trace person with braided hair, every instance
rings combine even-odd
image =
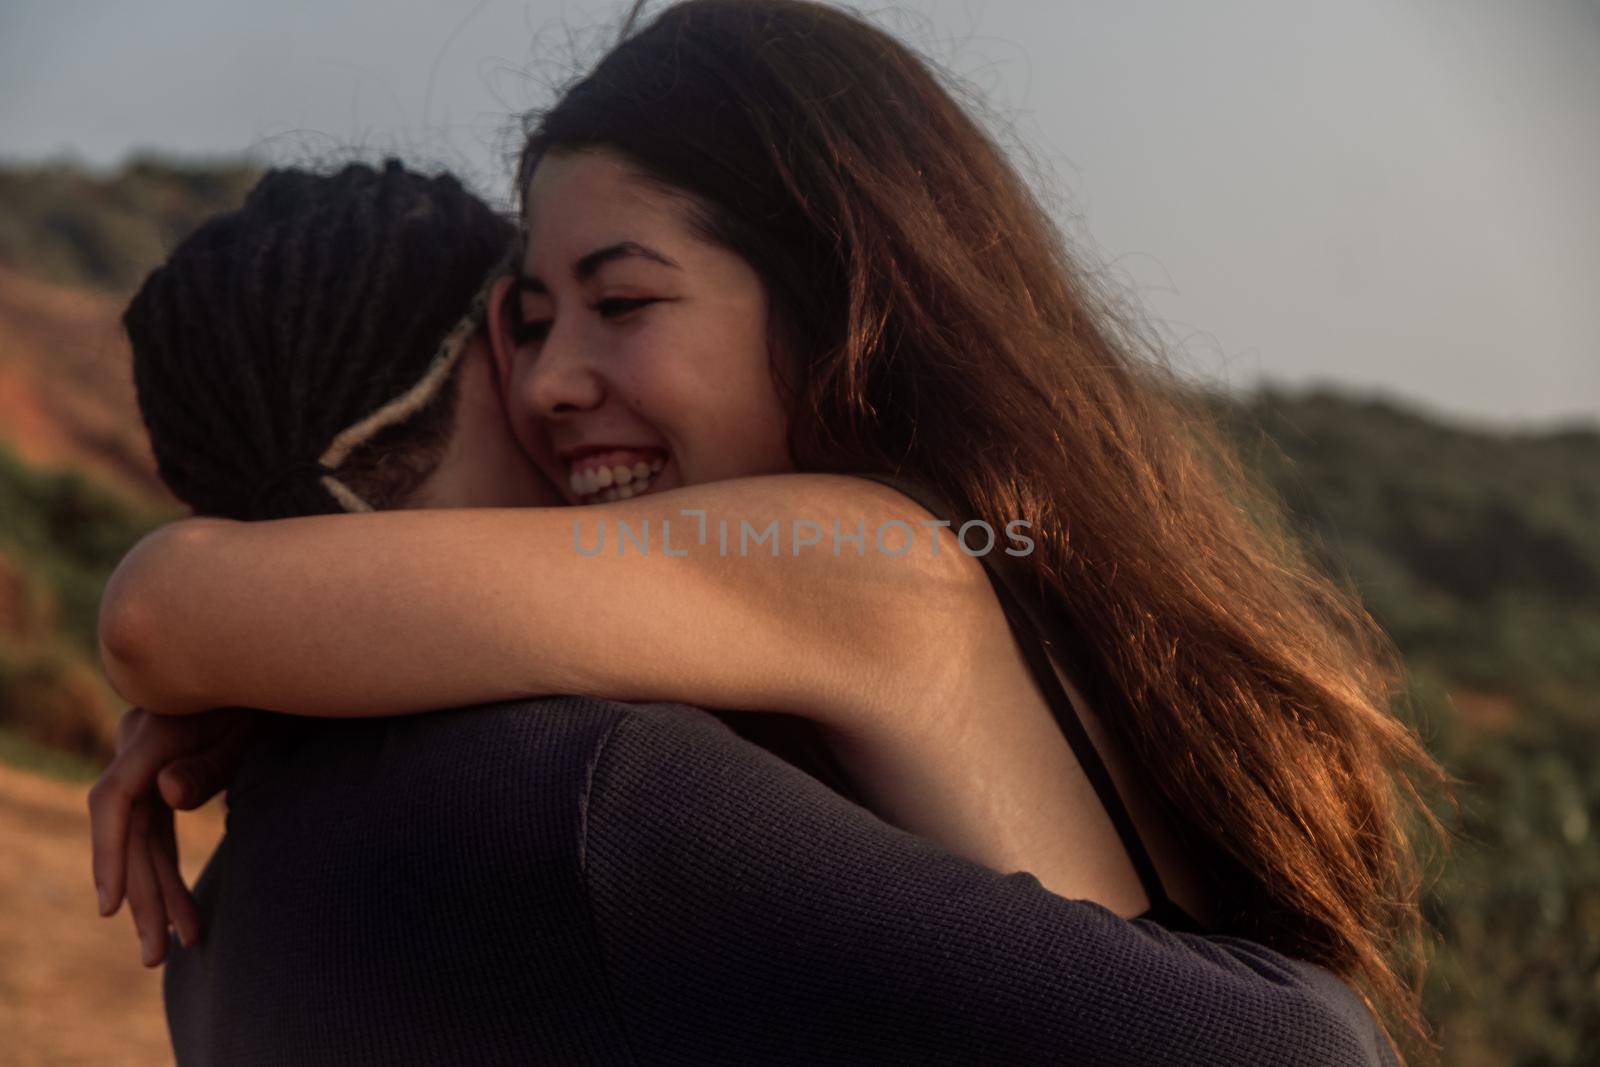
[[[894,1060],[968,1062],[1006,1048],[1012,1061],[1377,1062],[1393,1053],[1336,974],[1395,1018],[1414,1010],[1395,953],[1418,918],[1403,799],[1432,764],[1384,707],[1390,678],[1371,621],[1233,506],[1241,487],[1171,383],[1133,358],[1010,165],[908,49],[854,17],[814,3],[689,0],[630,35],[535,125],[522,165],[524,238],[514,276],[491,289],[487,326],[512,434],[570,506],[310,516],[256,524],[186,519],[139,545],[108,587],[100,634],[109,675],[126,697],[173,716],[236,703],[345,721],[539,694],[695,703],[740,719],[755,710],[812,720],[879,823],[857,840],[835,793],[806,797],[802,815],[744,791],[757,778],[694,755],[705,713],[620,716],[561,759],[584,783],[574,844],[580,906],[611,965],[583,972],[593,991],[613,988],[631,1045],[675,1062]],[[727,555],[707,541],[601,558],[576,550],[575,531],[607,520],[659,530],[685,515],[844,521],[874,529],[1032,520],[1041,551],[1010,558],[968,551]],[[1066,922],[1072,937],[1047,936],[1061,996],[1044,1011],[1034,989],[1008,986],[1021,1011],[963,998],[995,965],[963,939],[960,968],[913,932],[944,899],[1018,955],[1030,949],[958,879],[891,920],[905,888],[851,845],[909,864],[913,841],[945,844],[940,872],[1025,871],[1027,922]],[[445,878],[469,853],[414,855],[395,845],[390,862],[433,879],[405,911],[428,946],[443,949],[427,919],[472,884]],[[367,827],[393,843],[399,814],[435,816],[451,779],[438,775]],[[374,980],[380,1003],[413,1003],[420,959],[405,957]],[[395,944],[382,922],[344,910],[346,925],[318,926],[338,943]],[[378,781],[396,750],[390,734],[367,754]],[[1294,1012],[1261,1003],[1262,983],[1294,992]],[[492,854],[537,886],[545,868]],[[855,1031],[808,1029],[816,1018],[861,1020]],[[922,1011],[924,1026],[877,1041]],[[281,832],[318,825],[305,811]],[[648,898],[617,888],[633,876]]]
[[[457,390],[493,385],[482,327],[482,290],[510,249],[515,228],[447,174],[427,178],[390,159],[380,170],[356,163],[330,175],[290,169],[268,172],[241,207],[203,223],[145,282],[125,312],[138,400],[161,477],[176,497],[199,514],[248,520],[408,506],[555,504],[560,496],[506,434],[503,418],[481,418],[482,397],[468,398],[474,417],[457,422]],[[449,475],[424,485],[443,463]]]

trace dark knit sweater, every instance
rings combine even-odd
[[[166,1009],[179,1064],[392,1065],[415,1064],[1393,1064],[1392,1055],[1356,996],[1327,972],[1238,939],[1180,934],[1048,892],[1028,873],[1002,875],[894,828],[697,708],[557,698],[393,719],[298,723],[283,744],[262,747],[230,789],[227,833],[196,887],[206,935],[193,951],[172,944],[165,979]]]

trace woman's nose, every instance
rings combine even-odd
[[[553,328],[528,368],[520,391],[523,401],[532,408],[534,414],[543,417],[556,416],[566,412],[586,410],[599,406],[604,397],[603,383],[585,355],[581,339],[575,330],[562,330],[559,322]]]

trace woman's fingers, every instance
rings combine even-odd
[[[127,755],[130,750],[124,749],[89,790],[93,873],[98,892],[101,916],[113,915],[124,897],[130,816],[137,793],[135,786],[138,769]]]
[[[199,807],[231,784],[244,752],[257,733],[257,719],[248,713],[241,711],[230,713],[235,717],[214,743],[200,751],[175,759],[159,772],[157,784],[162,797],[174,810],[191,810]]]
[[[132,807],[129,820],[127,871],[127,897],[141,948],[141,959],[146,967],[156,966],[164,958],[167,944],[167,916],[159,884],[149,850],[149,837],[152,799],[140,798]]]
[[[198,911],[192,895],[184,882],[181,870],[172,809],[163,804],[156,804],[151,816],[151,830],[148,847],[155,874],[160,888],[166,914],[183,945],[190,948],[198,942],[200,934]]]
[[[229,785],[232,775],[232,766],[227,764],[237,761],[226,754],[214,751],[207,751],[195,755],[182,757],[166,765],[157,775],[157,788],[163,800],[174,810],[192,810],[199,807]]]
[[[130,811],[137,799],[153,790],[165,765],[217,749],[210,778],[221,776],[225,785],[255,722],[255,715],[225,710],[182,718],[156,716],[136,707],[125,713],[118,727],[118,754],[89,791],[94,876],[99,893],[101,915],[114,915],[126,890]],[[198,806],[209,793],[187,806]],[[196,791],[202,791],[206,783],[200,780]]]
[[[129,708],[118,722],[118,753],[90,789],[88,798],[91,820],[92,864],[102,916],[114,914],[125,892],[126,862],[130,815],[136,799],[148,791],[157,771],[174,756],[169,738],[152,729],[151,714],[139,708]]]

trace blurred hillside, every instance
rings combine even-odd
[[[148,157],[135,159],[117,173],[101,177],[67,164],[0,168],[0,261],[24,265],[28,273],[43,280],[117,294],[130,294],[153,266],[206,216],[239,205],[261,171],[242,165],[194,166]]]
[[[1464,835],[1432,899],[1430,911],[1444,938],[1427,996],[1453,1065],[1595,1063],[1600,1045],[1600,547],[1600,432],[1593,428],[1503,435],[1454,426],[1388,401],[1326,393],[1265,392],[1225,403],[1222,411],[1247,457],[1265,473],[1328,568],[1351,584],[1400,645],[1412,669],[1415,712],[1432,748],[1463,779]],[[42,766],[51,752],[77,753],[81,762],[106,758],[117,706],[93,667],[93,620],[99,587],[121,553],[173,507],[156,484],[134,404],[117,314],[143,273],[205,215],[240,202],[254,175],[244,168],[194,169],[145,161],[103,180],[60,168],[0,171],[0,757]]]
[[[0,260],[0,437],[30,464],[81,467],[96,474],[107,487],[143,500],[165,498],[137,415],[126,346],[119,321],[125,297],[46,282],[27,276]]]
[[[101,476],[101,484],[139,499],[165,500],[136,415],[126,347],[118,321],[123,307],[146,273],[204,218],[240,204],[260,172],[244,166],[193,167],[149,158],[134,160],[116,174],[100,177],[70,166],[0,167],[0,439],[30,463],[84,467]]]
[[[93,759],[109,755],[117,704],[93,665],[93,623],[100,587],[116,560],[150,525],[178,509],[158,481],[137,410],[119,314],[144,275],[203,218],[241,202],[257,173],[245,167],[197,168],[141,160],[106,178],[63,167],[0,168],[0,745],[26,744],[28,738]]]
[[[1473,432],[1425,418],[1394,402],[1321,393],[1290,395],[1266,392],[1228,412],[1243,450],[1283,496],[1301,532],[1331,572],[1344,577],[1405,653],[1418,723],[1435,754],[1461,779],[1462,833],[1429,909],[1443,942],[1431,975],[1428,1000],[1452,1065],[1600,1063],[1600,430],[1581,428],[1514,435]]]

